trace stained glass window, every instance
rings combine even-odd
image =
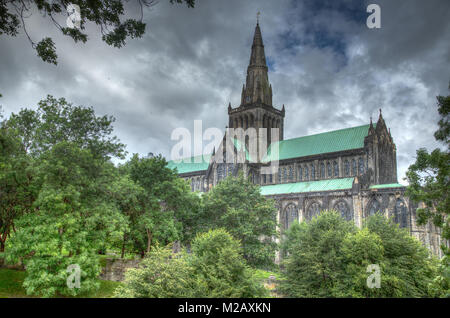
[[[335,204],[334,209],[340,212],[341,216],[346,220],[348,221],[352,220],[353,217],[349,208],[349,207],[346,202],[342,201],[339,201],[339,202]]]
[[[305,180],[309,180],[309,171],[308,166],[305,165]]]
[[[315,180],[315,165],[313,164],[311,164],[311,176],[312,180]]]
[[[294,221],[298,221],[298,212],[297,207],[293,204],[289,204],[285,209],[285,229],[287,229],[291,226]]]
[[[322,162],[320,166],[320,176],[321,178],[325,178],[325,164]]]
[[[394,211],[394,219],[396,223],[398,223],[401,228],[406,228],[408,225],[408,215],[406,206],[403,200],[399,198],[400,199],[397,199]]]
[[[307,211],[306,218],[308,221],[312,219],[313,217],[317,216],[320,212],[320,205],[318,202],[314,202],[310,204]]]
[[[345,160],[344,163],[344,170],[345,176],[349,176],[350,172],[350,164],[348,160]]]
[[[333,164],[334,172],[334,176],[337,177],[339,176],[339,166],[336,160],[335,162],[334,160]]]
[[[380,211],[380,204],[378,200],[374,199],[373,200],[370,205],[368,210],[369,212],[369,216],[373,215],[378,212]]]
[[[328,177],[332,177],[332,169],[331,164],[329,161],[327,164],[327,169]]]
[[[287,170],[285,166],[283,169],[283,181],[286,182],[287,182]]]
[[[364,174],[364,162],[363,158],[359,158],[358,164],[359,166],[359,173],[360,175]]]
[[[299,181],[302,181],[303,177],[303,170],[301,166],[299,166],[298,171],[299,171],[298,173],[299,177]]]
[[[357,170],[355,169],[357,169],[356,160],[354,159],[352,159],[352,175],[356,175],[357,174]]]
[[[289,181],[291,181],[291,182],[295,180],[293,180],[294,178],[294,173],[293,169],[294,170],[292,166],[290,166],[289,169]]]

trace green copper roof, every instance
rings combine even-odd
[[[168,162],[168,166],[171,170],[176,168],[179,174],[187,173],[206,170],[208,169],[210,160],[211,159],[211,155],[200,155],[198,156],[194,156],[189,158],[185,158],[180,160],[178,160],[182,162],[178,162],[174,160],[172,160]]]
[[[395,183],[391,184],[384,184],[374,185],[370,186],[370,189],[376,189],[391,188],[406,187],[403,185],[398,183]]]
[[[323,191],[340,190],[351,189],[353,182],[354,178],[342,178],[338,179],[334,179],[314,181],[291,183],[273,185],[261,186],[261,195],[271,195],[282,194],[295,193],[310,192]]]
[[[364,137],[366,137],[368,133],[369,125],[360,126],[338,130],[312,135],[280,141],[270,145],[267,155],[263,158],[262,162],[268,162],[273,160],[277,160],[275,153],[272,153],[272,149],[278,142],[279,148],[279,160],[301,157],[346,150],[362,148],[364,145]]]

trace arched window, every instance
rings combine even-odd
[[[345,176],[349,176],[350,172],[350,164],[348,160],[345,160],[344,163],[344,172]]]
[[[217,167],[217,179],[218,181],[222,180],[224,175],[223,174],[223,166],[222,164],[218,164]]]
[[[400,199],[397,199],[394,211],[394,221],[399,224],[400,228],[404,228],[408,227],[408,214],[406,206],[403,200],[399,198]]]
[[[281,167],[279,167],[278,172],[278,183],[281,183],[282,181],[282,174]]]
[[[294,178],[294,173],[293,169],[294,170],[292,166],[289,166],[289,181],[291,181],[291,182],[295,180],[293,180]]]
[[[289,204],[285,209],[284,217],[285,217],[284,223],[285,229],[287,229],[294,223],[292,222],[298,221],[298,212],[297,207],[293,204]]]
[[[375,199],[373,199],[369,205],[368,210],[368,216],[374,215],[376,213],[380,212],[381,209],[379,201]]]
[[[359,173],[360,175],[364,174],[364,162],[363,158],[359,158],[358,162],[359,168]]]
[[[194,179],[189,180],[191,181],[191,190],[193,193],[194,189]]]
[[[334,171],[334,175],[335,177],[339,177],[339,166],[336,160],[335,162],[334,160],[333,165]]]
[[[329,161],[327,164],[327,169],[328,177],[332,177],[332,169],[331,164]]]
[[[287,182],[287,169],[285,166],[283,169],[283,181],[286,182]]]
[[[349,208],[348,204],[344,201],[339,201],[334,205],[334,209],[340,212],[341,216],[346,220],[348,221],[352,220],[353,216]]]
[[[322,162],[320,166],[320,176],[321,178],[325,178],[325,164]]]
[[[313,164],[311,164],[311,179],[314,180],[315,180],[316,173],[315,172],[315,165]]]
[[[271,172],[269,175],[269,181],[272,185],[273,181],[273,176]]]
[[[309,170],[307,165],[305,165],[305,179],[306,181],[309,180]]]
[[[354,159],[352,159],[352,175],[355,176],[357,175],[357,169],[356,160]]]
[[[301,166],[300,167],[299,165],[298,170],[299,181],[302,181],[303,177],[303,170]]]
[[[314,217],[318,215],[319,215],[320,211],[320,205],[318,202],[314,202],[310,204],[307,210],[306,216],[306,220],[309,221]]]

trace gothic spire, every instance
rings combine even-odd
[[[272,94],[270,85],[268,79],[268,69],[266,61],[263,42],[260,27],[258,22],[255,29],[249,64],[247,71],[246,83],[245,88],[242,93],[242,104],[249,104],[257,102],[261,102],[272,107]]]

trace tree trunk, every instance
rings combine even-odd
[[[0,239],[0,252],[4,252],[5,248],[5,242],[4,244],[3,240]]]
[[[146,229],[147,235],[147,249],[146,253],[148,254],[150,252],[151,248],[152,234],[149,229]]]
[[[121,258],[123,259],[124,257],[125,249],[126,235],[124,232],[123,241],[121,253]]]

